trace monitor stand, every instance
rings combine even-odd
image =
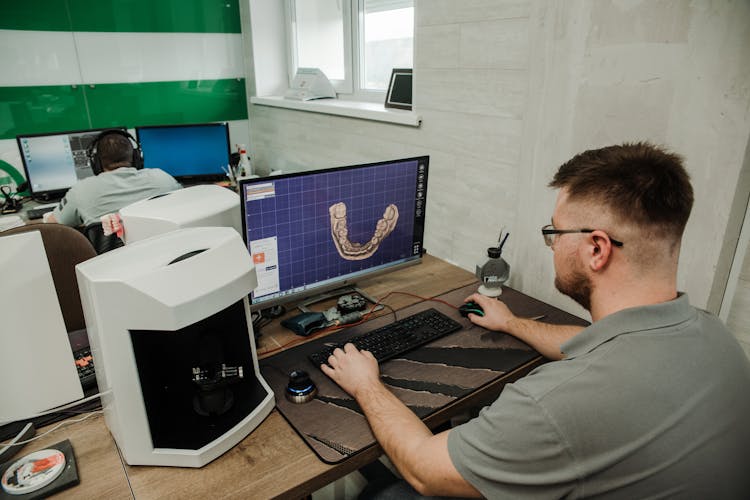
[[[312,297],[300,303],[297,307],[303,312],[312,312],[308,306],[330,298],[339,297],[349,294],[359,294],[368,302],[375,305],[375,306],[372,312],[381,310],[385,307],[375,299],[361,289],[355,286],[345,286]]]

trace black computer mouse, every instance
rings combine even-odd
[[[458,310],[462,317],[467,317],[471,313],[475,314],[479,316],[484,316],[484,310],[477,303],[473,301],[469,301],[459,306]]]

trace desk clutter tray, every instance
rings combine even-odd
[[[486,330],[461,317],[456,309],[435,301],[425,301],[398,311],[399,319],[432,307],[461,323],[462,329],[381,364],[381,378],[388,388],[417,415],[423,419],[505,375],[539,358],[539,354],[524,343],[507,334]],[[340,342],[394,321],[393,315],[386,315],[306,343],[259,361],[262,374],[274,392],[278,410],[315,453],[326,463],[337,463],[375,444],[375,439],[358,404],[307,359],[309,354],[319,349],[323,343]],[[585,321],[506,287],[500,297],[518,316],[529,317],[544,315],[543,322],[586,325]],[[317,393],[313,400],[300,404],[293,403],[286,399],[285,392],[290,373],[296,370],[305,370],[317,387]],[[440,296],[442,301],[458,305],[477,288],[475,284]]]

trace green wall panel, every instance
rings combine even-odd
[[[215,80],[106,84],[70,86],[0,87],[0,139],[13,139],[20,134],[43,133],[115,126],[135,127],[141,125],[183,124],[247,119],[247,104],[244,79],[221,79]]]
[[[179,32],[202,33],[240,33],[239,0],[0,0],[0,29],[66,31],[113,32]]]
[[[16,135],[23,134],[40,133],[91,128],[87,117],[83,87],[79,86],[64,85],[62,86],[9,87],[0,87],[0,139],[13,139]]]
[[[68,14],[67,4],[66,0],[0,0],[0,29],[55,31],[71,31],[71,26]]]
[[[220,80],[209,80],[120,84],[98,84],[92,88],[86,88],[92,127],[97,128],[123,125],[129,127],[143,125],[178,124],[247,119],[247,103],[244,79],[222,79]]]

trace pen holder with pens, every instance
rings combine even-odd
[[[489,260],[481,266],[476,266],[476,275],[481,283],[478,292],[485,296],[494,297],[501,295],[502,291],[502,286],[509,278],[510,270],[510,266],[502,257],[502,249],[510,233],[506,233],[499,243],[497,247],[489,247],[487,250]]]

